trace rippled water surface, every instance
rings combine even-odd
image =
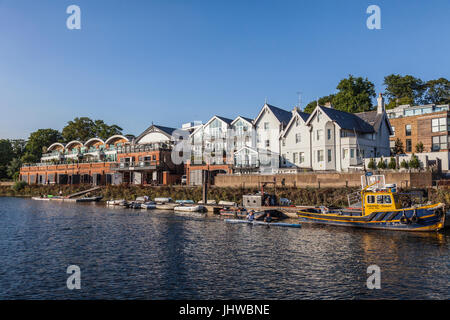
[[[195,214],[177,214],[170,212],[106,208],[96,204],[70,204],[13,198],[0,198],[0,299],[178,299],[366,299],[371,298],[416,299],[449,299],[450,232],[425,234],[312,226],[305,225],[300,229],[239,225],[230,225],[215,217],[205,218]],[[367,266],[377,264],[381,269],[381,290],[370,290],[366,288]],[[74,264],[81,268],[81,290],[68,290],[66,268]]]

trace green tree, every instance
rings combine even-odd
[[[386,169],[386,164],[382,156],[379,162],[378,161],[377,167],[380,169]]]
[[[424,101],[425,103],[444,104],[450,104],[450,81],[445,78],[439,78],[439,79],[427,81],[425,85],[425,90]]]
[[[376,170],[377,167],[374,159],[372,158],[371,158],[368,164],[368,168],[372,170]]]
[[[45,152],[47,147],[54,143],[63,140],[60,132],[56,130],[52,129],[40,129],[30,134],[24,150],[24,153],[21,159],[23,163],[29,163],[38,162],[41,157],[43,152]]]
[[[386,106],[387,109],[392,109],[398,104],[420,104],[422,101],[422,97],[425,90],[425,86],[422,80],[409,75],[402,76],[398,74],[392,74],[384,77],[384,85],[386,86],[385,93],[388,100],[388,104]]]
[[[122,134],[122,128],[116,125],[108,125],[102,120],[95,120],[95,136],[102,139],[103,140],[105,140],[114,135],[117,135]]]
[[[404,154],[404,150],[402,141],[398,138],[395,141],[394,147],[392,148],[391,153],[394,155]]]
[[[400,164],[400,167],[403,168],[408,169],[409,167],[408,163],[404,158]]]
[[[21,158],[25,151],[26,141],[27,140],[21,139],[11,139],[10,141],[13,149],[14,157],[17,158]]]
[[[323,106],[324,105],[328,102],[334,103],[333,102],[333,100],[335,96],[334,94],[330,94],[330,95],[322,97],[317,100],[311,101],[311,102],[307,104],[303,111],[304,112],[308,113],[312,113],[318,104]]]
[[[417,153],[422,153],[424,150],[424,146],[422,142],[418,142],[415,147]]]
[[[13,148],[11,144],[10,140],[4,139],[0,139],[0,179],[4,179],[8,177],[7,171],[7,167],[10,162],[13,158],[14,157]]]
[[[87,117],[83,117],[79,118],[77,117],[71,121],[68,121],[68,124],[63,128],[62,133],[65,143],[74,140],[78,140],[84,142],[91,138],[97,137],[104,140],[113,135],[118,134],[122,134],[122,128],[116,125],[108,125],[102,120],[96,120],[94,121]]]
[[[420,168],[420,162],[417,156],[413,153],[409,162],[409,167],[412,168],[416,169]]]
[[[337,87],[338,92],[335,96],[332,101],[334,108],[340,110],[352,113],[368,111],[372,110],[373,106],[372,104],[372,100],[375,96],[374,84],[366,78],[358,77],[356,78],[351,75],[349,77],[340,81]]]
[[[393,157],[391,157],[389,162],[388,165],[389,169],[395,170],[397,167],[397,163],[395,158]]]
[[[20,170],[22,163],[20,159],[21,158],[13,158],[7,167],[7,173],[8,177],[12,179],[17,181],[20,173]]]

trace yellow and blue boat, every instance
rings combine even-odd
[[[303,209],[297,212],[300,221],[304,223],[312,223],[365,228],[410,231],[419,231],[423,232],[436,231],[443,229],[445,226],[446,213],[444,204],[440,203],[427,205],[416,205],[404,207],[401,202],[395,185],[390,185],[386,186],[384,183],[384,176],[371,176],[373,182],[375,177],[375,182],[368,184],[358,193],[359,201],[358,206],[351,206],[345,209],[337,209],[322,207]],[[363,176],[366,182],[368,178]]]

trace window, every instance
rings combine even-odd
[[[447,136],[435,136],[433,137],[432,138],[432,151],[439,151],[444,149],[448,149],[448,145],[449,137]]]
[[[300,133],[296,133],[295,137],[296,139],[296,143],[300,143],[301,141],[301,134]]]
[[[371,195],[367,195],[366,199],[367,203],[371,204],[375,203],[375,196]]]
[[[350,157],[353,158],[354,158],[354,150],[356,149],[350,149]]]
[[[387,195],[385,195],[383,200],[385,204],[390,204],[392,203],[391,196]]]
[[[412,150],[412,144],[411,139],[406,139],[406,152],[411,152]]]
[[[435,118],[437,119],[432,119],[432,132],[436,132],[447,131],[447,118]]]
[[[299,159],[300,165],[302,162],[303,164],[305,159],[304,156],[304,152],[300,152],[299,155]]]
[[[343,159],[346,159],[348,156],[348,149],[343,149]]]
[[[377,198],[377,203],[379,204],[383,204],[384,202],[383,203],[384,196],[383,195],[379,195],[375,198]]]
[[[297,153],[293,153],[293,162],[294,164],[297,163],[297,156],[298,154]]]
[[[405,127],[405,132],[406,136],[411,136],[411,125],[409,124],[408,123]]]
[[[266,147],[270,147],[270,140],[265,140],[265,145]]]
[[[332,151],[333,150],[329,149],[327,151],[327,158],[328,162],[331,162],[332,160]]]
[[[321,139],[322,133],[323,130],[321,128],[320,130],[316,130],[316,140],[319,141]]]
[[[282,146],[285,146],[286,142],[286,140],[284,137],[282,140]]]
[[[269,130],[269,122],[265,122],[264,125],[264,130]]]
[[[330,140],[331,138],[331,129],[327,129],[327,139]]]
[[[318,150],[317,153],[317,160],[318,162],[322,162],[324,159],[324,157],[323,150]]]
[[[322,112],[318,111],[317,116],[317,122],[320,122],[320,119],[321,113]]]
[[[393,126],[391,126],[392,130],[392,135],[390,136],[395,136],[395,127]]]

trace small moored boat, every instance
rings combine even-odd
[[[201,205],[183,205],[174,207],[175,212],[176,211],[189,212],[203,212],[205,209],[205,207]]]

